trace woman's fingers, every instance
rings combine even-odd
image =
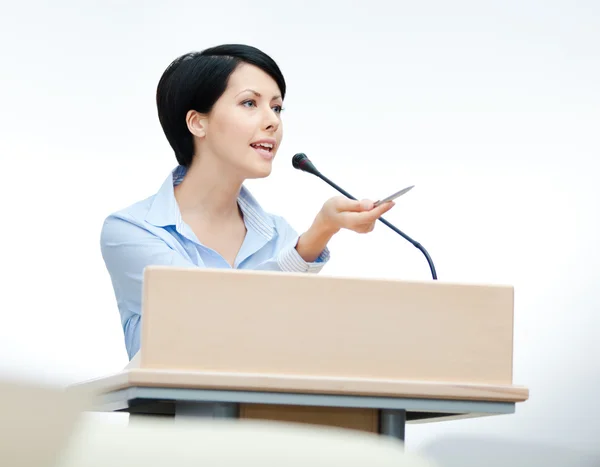
[[[390,210],[394,206],[394,202],[388,202],[374,208],[372,206],[372,201],[371,204],[371,209],[358,212],[354,211],[348,211],[340,213],[343,219],[342,224],[344,228],[360,232],[369,232],[373,230],[376,222],[382,215]],[[362,206],[369,206],[366,202]]]
[[[372,209],[374,205],[374,201],[363,199],[365,200],[354,200],[344,197],[340,196],[335,198],[335,209],[339,212],[359,212],[368,211]]]
[[[361,233],[366,233],[371,231],[375,228],[375,223],[382,215],[390,210],[396,204],[392,201],[376,206],[373,201],[368,199],[358,200],[354,200],[341,196],[337,196],[328,200],[324,205],[321,211],[320,215],[328,223],[338,228],[342,228]]]

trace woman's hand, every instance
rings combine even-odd
[[[367,233],[372,231],[378,218],[391,209],[396,204],[393,202],[386,202],[374,208],[374,201],[368,200],[355,201],[342,196],[336,196],[328,200],[323,206],[317,217],[318,221],[327,229],[335,233],[341,229],[351,230],[358,233]]]
[[[341,229],[351,230],[360,233],[366,233],[372,231],[378,218],[391,209],[396,204],[392,202],[386,202],[374,208],[374,202],[369,200],[355,201],[342,196],[337,196],[326,201],[309,230],[300,236],[296,249],[302,258],[308,262],[314,262],[325,248],[330,239]]]

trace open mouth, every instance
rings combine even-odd
[[[254,148],[260,155],[270,160],[273,156],[274,145],[270,143],[254,143],[250,145],[250,146]]]

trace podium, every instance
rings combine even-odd
[[[179,268],[153,266],[145,269],[142,307],[141,348],[128,367],[116,373],[74,385],[94,392],[98,398],[93,410],[179,418],[200,417],[222,417],[265,420],[330,426],[382,434],[404,440],[406,424],[515,413],[516,404],[528,400],[528,388],[512,384],[514,295],[512,286],[450,283],[438,281],[409,281],[258,271]]]

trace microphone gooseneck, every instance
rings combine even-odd
[[[314,165],[304,153],[296,153],[292,159],[292,164],[294,168],[311,174],[316,176],[350,199],[356,200],[357,199],[344,190],[332,181],[319,172]],[[409,242],[423,253],[428,263],[433,280],[437,280],[437,274],[432,260],[428,252],[421,244],[410,237],[382,217],[381,216],[378,220]]]

